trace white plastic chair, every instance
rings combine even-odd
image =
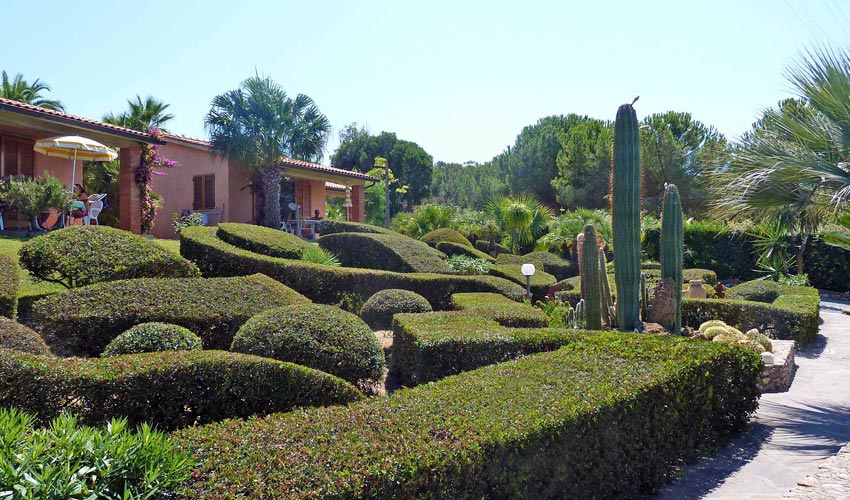
[[[103,199],[108,195],[104,194],[94,194],[89,197],[89,208],[88,215],[84,217],[84,225],[90,225],[92,221],[99,225],[98,215],[103,209]]]

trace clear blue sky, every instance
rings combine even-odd
[[[151,0],[143,2],[9,2],[0,12],[0,68],[48,82],[70,113],[96,118],[125,110],[128,97],[149,94],[172,105],[171,131],[204,139],[203,118],[214,95],[232,89],[256,71],[276,79],[290,94],[305,93],[313,98],[335,128],[324,162],[337,146],[337,131],[350,122],[359,122],[375,133],[385,130],[421,144],[437,161],[487,161],[514,141],[521,128],[546,115],[576,113],[611,119],[618,105],[640,94],[639,116],[670,110],[687,111],[733,138],[748,129],[758,112],[791,92],[781,73],[809,45],[850,40],[850,4],[847,0],[657,1],[400,1],[318,2],[209,0],[196,2]]]

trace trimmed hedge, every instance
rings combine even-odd
[[[531,291],[533,300],[542,300],[548,293],[549,286],[558,282],[554,276],[538,268],[535,273],[531,278]],[[526,288],[527,278],[521,272],[521,264],[497,264],[490,267],[489,274],[498,277],[510,280]]]
[[[491,252],[495,252],[498,255],[503,254],[512,254],[511,249],[502,245],[498,243],[487,240],[476,240],[474,244],[475,248],[483,252],[490,254]]]
[[[151,322],[137,325],[122,333],[108,344],[102,354],[103,357],[150,352],[157,352],[175,350],[202,350],[202,340],[186,328],[174,324]]]
[[[377,329],[387,329],[392,327],[392,317],[398,313],[423,313],[432,311],[432,306],[424,297],[412,291],[399,289],[386,289],[376,293],[365,302],[360,312],[360,317],[371,327]]]
[[[0,352],[0,406],[17,408],[36,415],[40,423],[45,423],[64,412],[75,413],[83,424],[98,425],[111,418],[126,417],[132,426],[146,422],[163,429],[172,429],[230,418],[290,410],[294,407],[345,404],[362,398],[362,394],[354,387],[338,378],[306,367],[249,355],[219,351],[172,351],[90,359],[61,359],[30,355],[7,350]]]
[[[385,363],[383,351],[376,337],[364,321],[355,315],[332,306],[312,304],[302,304],[277,308],[265,311],[252,317],[240,328],[233,341],[231,350],[290,362],[320,370],[356,384],[381,380]]]
[[[712,298],[716,297],[716,293],[713,286],[716,282],[716,275],[713,271],[705,269],[683,269],[683,290],[687,290],[688,285],[690,280],[699,279],[703,281],[703,287],[706,291],[707,297]],[[573,305],[581,299],[581,283],[580,276],[576,276],[557,282],[559,292],[556,292],[556,297]],[[647,278],[647,284],[650,292],[661,279],[661,271],[653,267],[642,267],[642,273],[646,274]],[[616,296],[616,288],[614,280],[613,267],[609,265],[607,274],[606,274],[612,294],[612,298]]]
[[[493,320],[506,327],[513,327],[542,328],[548,326],[548,316],[540,309],[523,303],[519,303],[500,295],[489,293],[461,293],[452,295],[452,303],[455,309],[462,310],[477,316]]]
[[[683,324],[696,327],[708,320],[718,319],[743,331],[756,328],[763,333],[768,333],[779,339],[794,340],[801,343],[815,341],[819,326],[819,295],[817,290],[811,287],[789,286],[780,286],[778,296],[770,303],[730,299],[684,299],[682,308]]]
[[[488,254],[480,251],[471,246],[445,241],[436,243],[436,249],[441,252],[449,256],[456,255],[464,255],[475,258],[486,260],[490,262],[496,262],[496,260]]]
[[[804,256],[804,270],[808,275],[811,286],[821,289],[843,292],[850,292],[850,251],[845,249],[827,244],[818,238],[814,238],[808,243]]]
[[[149,240],[129,232],[106,226],[93,226],[74,226],[50,232],[26,242],[19,251],[21,265],[37,278],[46,281],[60,283],[69,288],[84,286],[96,283],[144,277],[169,278],[199,277],[199,270],[194,264]]]
[[[17,264],[9,257],[0,253],[0,316],[13,319],[17,318],[18,291],[20,280],[19,272]]]
[[[449,242],[465,246],[466,247],[473,248],[472,244],[462,233],[450,228],[439,228],[431,231],[423,235],[419,240],[435,248],[439,242]]]
[[[520,301],[524,294],[523,288],[507,280],[488,276],[465,276],[416,273],[398,273],[374,270],[324,266],[300,261],[268,257],[239,249],[216,238],[214,228],[192,227],[181,231],[181,254],[198,263],[205,276],[235,276],[261,272],[283,283],[318,303],[339,305],[348,310],[359,311],[363,303],[376,292],[390,288],[411,290],[425,297],[434,309],[447,309],[451,307],[451,294],[459,292],[495,292]]]
[[[217,226],[216,234],[218,238],[242,249],[269,256],[285,258],[300,259],[302,252],[311,245],[298,237],[285,231],[254,225],[238,223],[222,223]]]
[[[369,224],[331,220],[327,219],[320,222],[319,234],[324,235],[343,233],[357,233],[380,234],[400,235],[400,233],[381,227]]]
[[[557,282],[577,274],[577,269],[574,269],[572,262],[564,259],[552,253],[543,251],[536,251],[525,255],[503,254],[499,254],[496,260],[497,264],[514,264],[533,263],[538,270],[542,270],[555,276]]]
[[[36,302],[33,307],[34,319],[39,331],[55,336],[57,343],[76,355],[99,355],[112,339],[136,324],[148,322],[162,322],[180,325],[197,334],[207,349],[225,349],[229,347],[238,328],[254,314],[273,307],[310,302],[305,297],[269,277],[258,275],[228,278],[145,279],[127,280],[92,285],[68,292],[49,296]]]
[[[36,355],[51,355],[51,351],[42,338],[38,333],[28,327],[8,318],[0,316],[0,349],[8,349]]]
[[[399,272],[424,272],[452,274],[453,270],[445,261],[445,256],[440,252],[417,240],[401,235],[354,233],[339,233],[328,235],[322,235],[318,240],[319,246],[337,255],[342,265],[348,267],[385,270]]]
[[[744,428],[757,405],[756,381],[761,369],[760,356],[735,347],[666,336],[639,336],[612,333],[578,341],[559,350],[487,367],[430,384],[342,407],[313,409],[239,422],[234,421],[183,430],[173,435],[180,447],[192,453],[201,465],[180,492],[184,498],[527,498],[622,499],[642,497],[701,449],[719,446],[730,434]]]
[[[782,286],[776,282],[768,280],[752,280],[735,286],[728,289],[726,293],[726,298],[731,299],[738,299],[759,302],[772,303],[775,299],[779,297]]]

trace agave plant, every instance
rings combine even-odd
[[[513,252],[519,252],[521,248],[530,246],[547,231],[547,224],[551,216],[551,211],[531,194],[522,194],[515,197],[505,196],[498,196],[490,200],[485,209],[493,218],[502,230],[510,239]]]

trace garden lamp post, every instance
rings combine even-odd
[[[526,263],[521,265],[521,273],[526,277],[527,283],[527,299],[531,301],[531,278],[534,274],[536,270],[534,265],[531,263]]]

